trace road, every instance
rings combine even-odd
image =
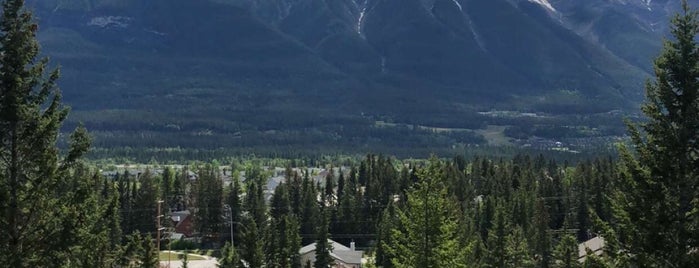
[[[188,268],[217,268],[217,264],[216,260],[199,260],[197,261],[189,261],[188,264]],[[167,261],[163,262],[160,262],[160,268],[180,268],[182,267],[182,262],[178,260],[179,261],[172,261],[170,262],[170,266],[168,267],[167,263],[169,263]]]

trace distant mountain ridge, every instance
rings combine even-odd
[[[269,128],[245,120],[252,113],[265,122],[294,121],[296,126],[315,125],[318,120],[305,118],[307,113],[329,115],[323,120],[338,121],[337,114],[352,118],[367,114],[388,117],[400,122],[408,120],[429,124],[430,118],[469,115],[488,110],[514,110],[555,113],[597,113],[620,109],[634,109],[643,96],[642,83],[652,73],[651,60],[658,52],[671,15],[679,9],[679,1],[663,0],[205,0],[35,0],[27,2],[37,15],[41,26],[40,39],[44,49],[65,70],[62,84],[67,101],[74,107],[76,119],[103,130],[161,130],[172,124],[211,129],[212,121],[221,132]],[[98,116],[94,111],[109,111]]]

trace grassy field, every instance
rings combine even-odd
[[[476,132],[484,137],[488,141],[488,145],[495,146],[510,146],[513,144],[509,140],[509,138],[504,135],[504,131],[507,126],[502,126],[488,125],[487,129],[481,130],[477,130]]]
[[[167,261],[169,256],[170,261],[171,260],[180,260],[183,255],[183,253],[182,253],[161,252],[160,251],[159,257],[160,261]],[[197,255],[188,254],[188,261],[204,260],[206,259]]]

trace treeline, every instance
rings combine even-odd
[[[106,192],[117,192],[121,229],[124,234],[138,233],[155,237],[155,205],[160,198],[165,201],[163,208],[192,211],[197,236],[202,238],[200,246],[208,248],[217,247],[230,240],[229,225],[225,207],[231,207],[236,248],[225,251],[235,255],[237,265],[252,263],[272,265],[287,264],[278,267],[300,267],[298,252],[301,246],[327,237],[346,245],[352,242],[368,250],[379,267],[460,267],[443,264],[423,266],[418,263],[406,266],[408,261],[449,261],[459,265],[507,267],[553,267],[563,263],[578,264],[578,243],[600,234],[601,230],[594,222],[611,220],[611,205],[607,197],[613,192],[612,181],[618,176],[616,164],[609,158],[583,162],[572,168],[543,157],[518,156],[511,160],[479,158],[470,161],[457,157],[449,161],[431,160],[418,163],[404,164],[388,157],[369,155],[356,166],[332,169],[322,181],[317,181],[303,168],[287,167],[284,182],[275,188],[268,202],[265,197],[268,174],[258,166],[246,167],[246,181],[235,179],[224,189],[219,167],[210,164],[176,171],[166,167],[159,176],[149,171],[139,175],[126,173],[105,181]],[[452,251],[452,257],[446,258],[434,249]],[[198,174],[196,181],[190,178],[191,170]]]

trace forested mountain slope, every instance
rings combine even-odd
[[[201,1],[181,0],[126,1],[106,0],[33,0],[28,5],[35,11],[41,25],[40,38],[44,52],[61,65],[64,74],[61,84],[66,100],[74,109],[72,121],[84,121],[90,129],[109,132],[152,132],[156,135],[177,132],[230,135],[243,131],[287,131],[326,126],[336,132],[335,125],[368,127],[378,119],[417,125],[474,128],[493,123],[478,115],[478,111],[509,110],[555,114],[595,114],[619,109],[634,110],[642,95],[642,83],[651,73],[651,58],[658,52],[670,16],[678,7],[676,1],[564,0],[216,0]],[[293,144],[298,142],[279,137],[279,144]],[[350,133],[339,133],[343,137],[357,135]],[[166,142],[149,146],[173,145]]]

